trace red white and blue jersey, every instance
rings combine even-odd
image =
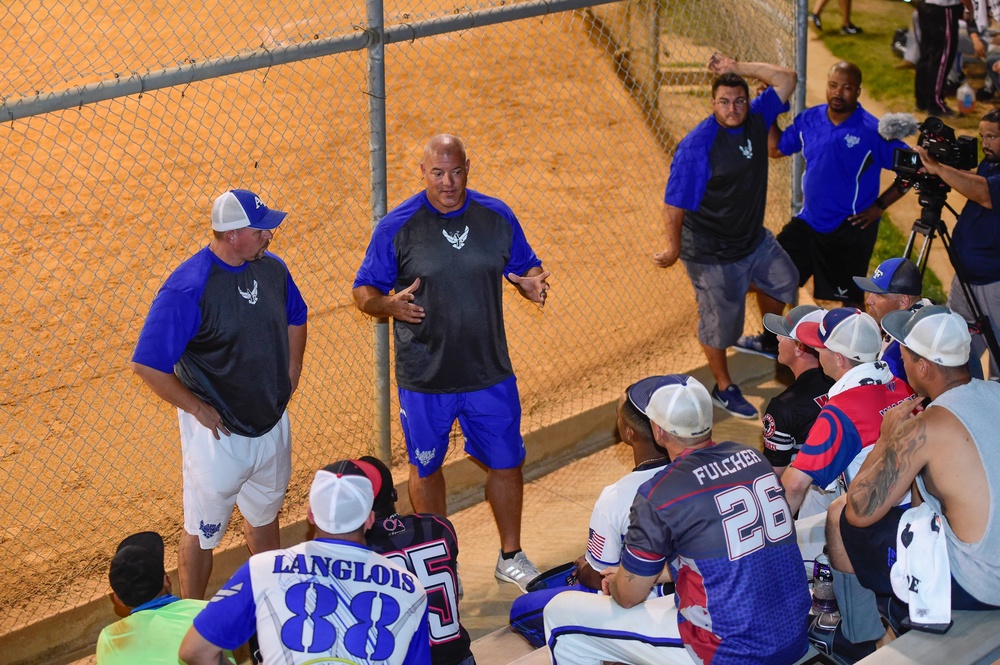
[[[640,488],[633,504],[622,559],[624,570],[642,577],[656,576],[668,562],[676,588],[679,633],[684,644],[704,663],[740,665],[795,661],[807,651],[806,619],[811,603],[791,515],[782,487],[770,464],[755,450],[734,442],[719,442],[700,449],[686,451]]]
[[[240,568],[194,620],[194,627],[206,640],[225,649],[236,649],[256,631],[264,663],[300,665],[336,662],[398,665],[430,662],[426,592],[412,573],[361,545],[341,540],[317,539],[287,549],[256,554]]]
[[[831,391],[829,401],[820,412],[803,445],[791,466],[809,475],[817,486],[826,487],[849,469],[860,453],[878,440],[884,414],[892,407],[912,396],[913,392],[905,382],[891,375],[884,362],[873,363],[880,371],[881,378],[868,378],[868,383],[837,392],[837,383]]]
[[[418,513],[404,516],[394,515],[378,519],[366,535],[367,542],[372,549],[415,574],[425,589],[428,600],[428,627],[430,635],[432,665],[449,665],[460,663],[471,655],[469,634],[460,622],[458,592],[458,543],[454,528],[448,519],[439,515]]]

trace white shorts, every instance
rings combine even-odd
[[[694,665],[694,661],[680,639],[677,621],[677,611],[673,595],[646,601],[632,608],[624,609],[608,596],[577,591],[566,591],[556,595],[544,608],[545,635],[555,663],[572,663],[576,665],[600,665],[604,661],[654,665]]]
[[[206,550],[216,548],[228,527],[234,505],[238,505],[242,516],[251,526],[258,527],[269,524],[275,520],[282,505],[291,475],[291,441],[288,411],[269,432],[259,437],[247,437],[235,434],[216,440],[210,430],[201,425],[193,415],[178,409],[183,465],[184,529],[189,534],[199,536],[201,548]]]

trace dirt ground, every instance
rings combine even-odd
[[[127,365],[151,298],[170,270],[207,241],[211,199],[230,185],[256,189],[273,208],[291,211],[271,248],[287,261],[311,309],[304,382],[291,405],[296,467],[282,519],[299,518],[311,471],[332,459],[371,453],[371,326],[349,301],[350,285],[370,233],[366,82],[363,56],[353,53],[113,101],[6,125],[2,195],[5,287],[0,302],[6,369],[0,377],[1,550],[7,564],[0,579],[0,634],[104,593],[107,558],[119,539],[133,531],[156,528],[171,542],[180,530],[180,463],[174,412],[144,389]],[[613,69],[607,43],[590,32],[580,13],[570,13],[407,43],[387,49],[388,197],[390,207],[421,188],[417,166],[422,145],[434,133],[447,130],[465,137],[472,161],[471,186],[506,200],[520,217],[527,236],[552,273],[553,294],[544,310],[522,301],[510,289],[505,307],[512,358],[519,377],[527,431],[606,401],[640,375],[681,370],[698,363],[693,300],[681,267],[660,272],[649,258],[660,243],[659,215],[668,162],[651,130]],[[403,449],[393,410],[395,459]],[[226,544],[241,540],[235,520]]]

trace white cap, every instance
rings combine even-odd
[[[822,321],[818,323],[802,322],[797,329],[799,341],[813,348],[825,348],[851,359],[862,362],[872,362],[877,360],[882,344],[882,337],[878,324],[871,316],[855,308],[842,308],[832,310],[824,315]]]
[[[224,193],[215,199],[212,210],[212,224],[213,230],[223,232],[247,227],[264,230],[271,230],[280,225],[287,213],[269,209],[255,193],[245,190],[235,189]]]
[[[953,367],[961,366],[967,363],[970,355],[971,337],[967,322],[959,315],[942,305],[924,306],[915,312],[899,310],[888,313],[883,317],[882,324],[884,330],[894,339],[912,351],[936,364]]]
[[[329,465],[317,472],[310,490],[310,507],[316,526],[323,531],[330,534],[346,534],[355,531],[365,523],[372,509],[377,488],[376,483],[381,486],[381,478],[379,472],[366,462],[358,460],[346,460]]]
[[[705,386],[691,376],[679,374],[663,376],[659,385],[652,394],[645,412],[651,421],[670,434],[682,438],[695,438],[711,432],[713,424],[713,408],[711,398]]]

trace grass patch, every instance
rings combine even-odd
[[[891,112],[915,112],[914,85],[915,70],[891,51],[893,33],[900,28],[909,28],[913,9],[912,4],[894,0],[854,0],[851,13],[851,21],[863,29],[861,34],[853,36],[839,35],[840,11],[831,3],[823,14],[824,28],[821,38],[824,44],[836,57],[853,62],[862,68],[864,96],[875,98]],[[957,119],[950,119],[946,122],[960,133],[976,133],[983,109],[977,109],[976,113]],[[981,88],[985,75],[985,67],[981,61],[968,62],[964,69],[967,79],[974,88]],[[920,112],[917,119],[923,119],[926,115]],[[814,35],[816,30],[810,26]]]

